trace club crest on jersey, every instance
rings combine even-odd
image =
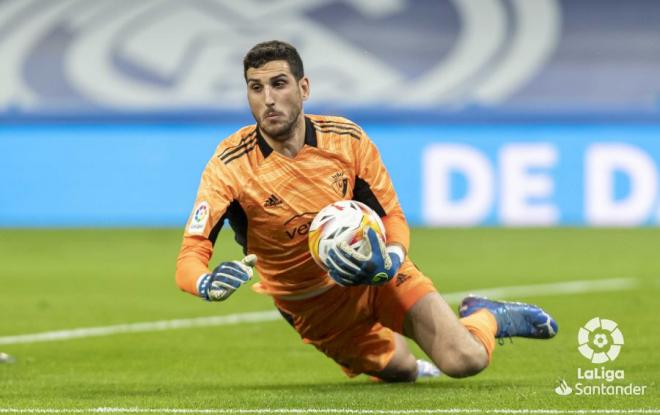
[[[196,207],[192,217],[188,228],[188,232],[192,234],[201,234],[204,230],[209,217],[209,207],[208,202],[202,201]]]
[[[338,172],[331,176],[331,184],[333,188],[339,196],[344,197],[346,196],[348,185],[348,179],[345,177],[344,172]]]

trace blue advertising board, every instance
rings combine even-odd
[[[647,226],[660,224],[660,125],[505,125],[451,126],[429,125],[420,126],[363,124],[364,128],[377,144],[392,177],[405,212],[412,225],[443,226]],[[0,227],[102,226],[183,226],[192,207],[200,174],[219,141],[236,129],[238,125],[189,125],[149,126],[91,125],[63,126],[23,126],[3,127],[0,131],[0,153],[4,156],[0,168]]]
[[[431,128],[413,128],[407,127],[374,129],[384,158],[391,171],[404,208],[412,223],[441,226],[505,225],[510,226],[622,226],[657,225],[660,221],[659,191],[660,145],[658,126],[568,126],[535,125],[531,126],[450,126]]]

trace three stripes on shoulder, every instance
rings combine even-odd
[[[252,151],[257,145],[258,140],[257,135],[257,130],[256,128],[243,137],[237,145],[225,149],[218,157],[224,164],[228,164],[233,161]],[[355,124],[347,122],[316,120],[312,120],[312,123],[319,132],[326,133],[333,133],[339,135],[347,135],[355,139],[360,140],[363,131]]]

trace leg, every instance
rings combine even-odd
[[[388,364],[382,371],[369,373],[368,374],[379,378],[387,382],[414,382],[417,377],[417,361],[410,351],[403,336],[397,333],[394,333],[395,339],[395,350],[394,355]]]
[[[489,363],[491,355],[496,343],[495,337],[519,336],[544,339],[553,337],[557,331],[557,324],[551,316],[542,309],[530,304],[493,301],[480,297],[467,297],[461,304],[459,320],[433,286],[432,282],[419,271],[410,261],[406,259],[397,277],[386,285],[378,288],[374,301],[377,320],[394,331],[412,338],[433,361],[443,373],[453,377],[461,377],[473,375],[483,370]]]
[[[311,344],[340,365],[345,373],[351,377],[364,373],[374,376],[388,382],[413,382],[417,376],[417,362],[408,348],[405,339],[399,334],[375,321],[370,309],[376,288],[367,286],[350,287],[346,288],[338,286],[318,296],[313,298],[313,306],[304,301],[276,301],[276,305],[284,317],[298,332],[307,344]]]
[[[412,338],[433,361],[442,372],[452,377],[463,377],[476,374],[483,370],[489,364],[489,356],[483,344],[461,323],[445,301],[438,293],[433,292],[427,294],[414,304],[408,312],[404,321],[404,334]]]

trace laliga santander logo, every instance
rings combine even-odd
[[[624,343],[624,337],[615,321],[594,317],[578,330],[578,351],[593,363],[601,366],[587,369],[577,367],[577,382],[570,385],[563,379],[558,379],[558,386],[554,388],[555,393],[561,396],[567,396],[573,394],[577,396],[592,396],[617,395],[636,396],[646,394],[647,385],[631,383],[625,383],[625,373],[623,369],[608,369],[600,364],[616,360]]]
[[[618,327],[617,323],[611,320],[595,317],[587,322],[584,326],[579,329],[578,336],[579,351],[585,358],[590,359],[592,363],[598,364],[613,361],[617,358],[624,343],[624,338]]]
[[[197,206],[195,210],[191,221],[188,228],[188,232],[192,234],[202,234],[204,230],[209,217],[209,205],[207,201],[201,201]]]

